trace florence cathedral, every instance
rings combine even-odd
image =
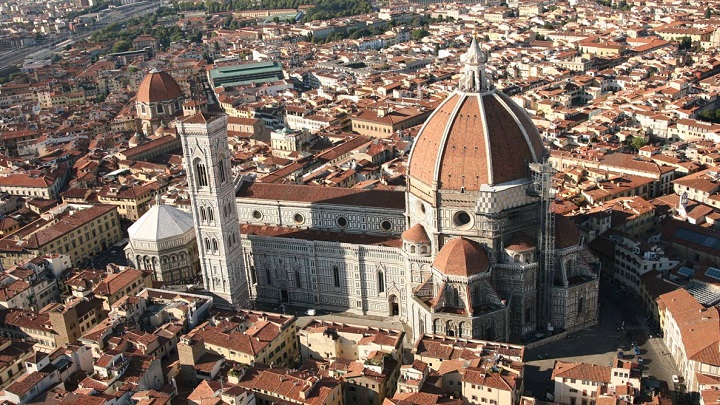
[[[552,330],[577,330],[598,322],[598,271],[595,258],[587,251],[583,236],[567,217],[544,214],[551,202],[540,199],[530,166],[544,163],[547,154],[540,135],[525,110],[495,88],[485,68],[487,57],[475,39],[463,58],[464,66],[458,88],[445,99],[421,127],[409,157],[406,192],[266,183],[232,176],[225,115],[202,112],[178,120],[175,127],[182,144],[204,287],[216,297],[216,303],[231,307],[246,307],[256,303],[279,304],[394,318],[408,325],[415,339],[423,333],[502,341],[515,340]]]

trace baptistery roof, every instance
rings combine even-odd
[[[141,83],[137,95],[137,102],[147,103],[173,100],[182,96],[182,92],[179,85],[172,76],[165,72],[157,69],[153,69],[145,77]]]
[[[156,204],[141,217],[132,225],[128,228],[128,232],[130,240],[158,241],[183,235],[194,227],[192,214],[188,213],[169,205],[160,204]]]
[[[486,252],[478,243],[462,237],[458,237],[448,241],[439,251],[433,262],[433,267],[446,275],[468,277],[488,271],[490,266],[490,262]]]
[[[474,39],[464,59],[465,66],[459,87],[431,115],[419,132],[409,162],[409,176],[412,182],[421,182],[435,189],[471,191],[478,191],[483,184],[496,185],[528,177],[528,164],[541,161],[545,152],[539,132],[526,112],[506,95],[496,90],[485,68],[486,55]]]

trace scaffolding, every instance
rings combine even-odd
[[[531,193],[540,198],[540,206],[541,207],[539,245],[543,265],[538,282],[538,320],[537,327],[539,332],[547,332],[551,330],[552,322],[552,290],[554,283],[555,257],[555,220],[552,206],[555,196],[555,190],[552,183],[555,171],[547,161],[541,163],[530,163],[530,168],[533,173],[533,189]]]

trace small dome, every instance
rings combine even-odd
[[[426,244],[431,242],[424,228],[421,224],[417,223],[405,231],[401,235],[402,239],[408,242],[415,243],[422,243]]]
[[[487,254],[483,248],[476,242],[461,237],[457,237],[447,242],[438,253],[433,263],[433,267],[437,269],[446,275],[468,277],[488,271],[490,264]]]
[[[143,80],[140,85],[137,95],[137,102],[147,103],[174,100],[182,96],[182,92],[177,82],[167,73],[154,68]]]
[[[578,228],[571,218],[563,215],[555,215],[555,248],[562,249],[579,245],[581,236]]]
[[[154,132],[154,135],[157,137],[162,137],[165,133],[165,129],[163,126],[159,126]]]
[[[536,241],[532,238],[523,233],[519,232],[514,234],[510,240],[507,244],[505,248],[508,251],[517,252],[521,252],[530,250],[534,249],[537,245]]]
[[[169,205],[160,204],[156,204],[134,223],[128,229],[129,239],[134,240],[153,241],[153,242],[184,235],[188,231],[194,229],[193,216],[188,213]]]

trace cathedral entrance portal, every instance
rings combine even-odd
[[[390,295],[388,300],[389,306],[389,315],[392,316],[399,316],[399,304],[397,298],[397,296],[393,294],[394,295]]]
[[[281,292],[281,302],[284,303],[289,303],[289,299],[288,290],[286,289],[282,289]]]

